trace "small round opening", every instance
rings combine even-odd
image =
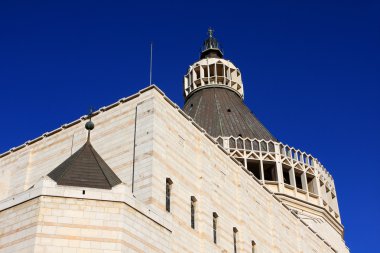
[[[231,109],[227,109],[227,112],[231,112]]]

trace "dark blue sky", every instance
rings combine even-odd
[[[182,79],[189,65],[198,59],[200,46],[210,25],[216,30],[215,34],[223,46],[226,58],[232,60],[241,70],[245,87],[245,102],[277,138],[286,143],[306,151],[318,158],[334,176],[343,221],[346,231],[345,239],[352,252],[374,252],[378,249],[380,204],[378,195],[380,171],[379,161],[380,119],[379,87],[380,83],[380,1],[374,1],[186,1],[152,1],[71,1],[13,1],[1,0],[0,5],[0,104],[1,111],[0,138],[0,153],[86,114],[89,107],[99,108],[138,91],[149,84],[149,43],[154,42],[154,59],[153,80],[173,101],[183,106]]]

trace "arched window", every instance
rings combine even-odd
[[[197,201],[195,197],[193,196],[191,196],[191,228],[195,229],[195,217],[196,205],[196,201]]]
[[[170,212],[171,191],[173,182],[172,181],[170,178],[166,178],[166,211],[169,212]]]
[[[217,224],[218,214],[215,212],[213,212],[213,240],[216,245],[217,243]]]
[[[254,240],[252,240],[251,243],[252,253],[255,253],[256,251],[255,252],[256,244]]]
[[[233,239],[234,249],[234,253],[237,253],[237,235],[238,231],[236,227],[234,227],[233,230]]]

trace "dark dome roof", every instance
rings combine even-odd
[[[58,185],[85,187],[105,189],[111,189],[112,187],[121,183],[121,181],[118,177],[96,151],[88,140],[80,149],[69,157],[62,163],[47,175],[52,179],[57,182]]]
[[[263,125],[255,116],[243,102],[242,100],[234,91],[224,88],[211,87],[198,90],[192,96],[188,98],[184,106],[184,111],[209,134],[215,138],[219,136],[227,137],[231,136],[238,137],[244,137],[278,141]]]

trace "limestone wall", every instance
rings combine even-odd
[[[21,252],[87,253],[148,252],[169,252],[171,245],[169,240],[171,231],[164,227],[137,210],[124,203],[118,202],[45,196],[43,196],[4,211],[0,213],[1,228],[0,233],[0,252],[8,253]]]
[[[153,200],[152,204],[163,211],[165,207],[165,180],[168,176],[173,182],[172,189],[172,202],[171,213],[175,226],[172,237],[180,239],[174,241],[174,252],[184,251],[195,252],[233,252],[233,227],[238,228],[238,252],[252,252],[251,245],[252,240],[256,242],[256,252],[333,252],[333,250],[329,247],[255,180],[206,137],[197,127],[187,121],[175,108],[167,106],[167,102],[160,96],[156,96],[154,107],[154,120]],[[194,231],[190,226],[190,196],[195,196],[197,200],[197,226]],[[212,215],[214,211],[218,214],[218,244],[213,243]],[[342,241],[334,241],[333,247],[340,252],[349,252]],[[195,246],[188,247],[188,243]]]
[[[92,119],[95,124],[95,128],[91,133],[91,142],[96,150],[124,183],[131,187],[133,167],[138,168],[134,181],[135,194],[140,200],[144,201],[150,198],[150,174],[145,172],[151,169],[152,137],[151,131],[153,122],[152,113],[147,112],[152,103],[149,99],[153,90],[149,90],[129,98],[123,99],[108,108],[101,108]],[[44,135],[14,151],[8,152],[0,156],[0,201],[6,198],[27,190],[32,186],[42,177],[46,175],[81,147],[87,139],[87,132],[84,127],[87,119],[80,119]],[[135,135],[137,140],[135,144]],[[137,113],[137,121],[135,118]]]
[[[19,252],[17,253],[31,252],[35,245],[35,237],[37,230],[37,224],[39,212],[39,206],[40,202],[39,199],[33,199],[29,201],[8,209],[0,211],[0,252],[5,253],[10,253]]]

